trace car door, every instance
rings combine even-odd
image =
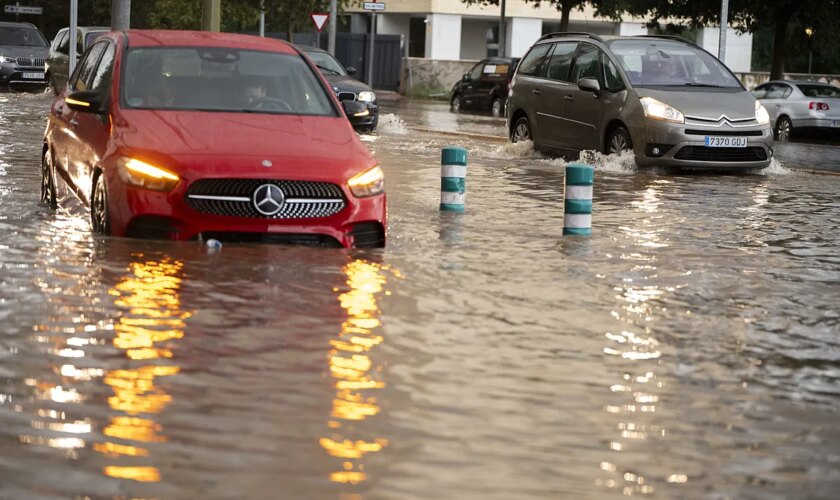
[[[565,118],[565,110],[566,102],[564,98],[571,86],[569,75],[574,55],[579,42],[570,41],[554,43],[546,67],[546,79],[541,89],[539,96],[541,104],[536,118],[540,132],[547,145],[557,148],[567,148],[562,139],[569,122]]]
[[[485,65],[485,61],[481,61],[470,69],[468,76],[463,85],[463,103],[465,107],[472,108],[480,106],[480,84],[482,72]]]
[[[92,136],[96,136],[98,132],[90,130],[107,127],[107,118],[94,113],[76,111],[66,107],[64,112],[67,130],[65,167],[68,184],[78,198],[87,204],[89,200],[88,196],[90,180],[90,165],[98,160],[91,151],[90,141]],[[78,71],[76,71],[68,84],[66,95],[80,91],[92,90],[97,67],[101,57],[110,44],[106,42],[102,42],[93,45],[81,60]]]
[[[562,98],[564,102],[563,116],[565,124],[561,131],[560,141],[564,147],[576,150],[599,149],[600,138],[598,132],[603,110],[603,104],[599,93],[581,90],[577,84],[581,79],[587,77],[596,78],[603,89],[604,85],[603,72],[600,60],[600,50],[594,45],[587,43],[581,43],[578,47],[571,70],[570,83],[565,90]]]

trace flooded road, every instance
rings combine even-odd
[[[211,255],[202,245],[93,237],[84,218],[68,213],[55,214],[38,205],[40,144],[48,97],[0,93],[0,498],[576,498],[635,496],[658,498],[834,498],[840,479],[840,176],[805,173],[812,165],[782,160],[763,172],[735,175],[638,172],[629,158],[588,157],[597,166],[592,238],[562,238],[562,160],[541,158],[525,147],[417,131],[435,126],[421,111],[391,109],[378,136],[363,136],[386,170],[390,211],[387,249],[363,252],[299,247],[230,245]],[[449,143],[470,149],[465,214],[439,213],[439,149]]]

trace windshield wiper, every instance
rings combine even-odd
[[[341,76],[341,73],[333,69],[319,65],[316,64],[316,68],[317,67],[322,70],[328,71],[333,74]]]
[[[684,83],[683,86],[695,87],[716,88],[724,88],[724,86],[711,84],[695,83]]]

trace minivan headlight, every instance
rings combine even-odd
[[[348,181],[348,186],[353,194],[357,197],[361,198],[374,196],[384,192],[384,173],[378,165],[355,176]]]
[[[117,161],[118,172],[121,179],[128,184],[134,186],[152,190],[163,191],[169,191],[179,182],[179,177],[173,173],[166,170],[142,161],[132,158],[127,158],[123,157]]]
[[[376,97],[374,92],[370,91],[363,91],[358,94],[358,101],[363,102],[372,102],[376,100]]]
[[[642,97],[640,100],[646,117],[669,122],[681,124],[685,122],[684,116],[680,111],[673,107],[655,99],[650,97]]]
[[[759,125],[765,125],[770,123],[770,119],[769,114],[762,104],[756,99],[755,106],[755,117]]]

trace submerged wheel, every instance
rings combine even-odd
[[[108,193],[104,173],[99,173],[96,179],[91,204],[91,222],[93,231],[97,234],[106,235],[110,235],[110,218],[108,202]]]
[[[775,137],[777,141],[782,142],[788,142],[791,138],[793,128],[791,120],[785,116],[781,116],[777,121],[775,129]]]
[[[48,149],[44,154],[42,158],[42,173],[40,197],[41,203],[44,204],[53,210],[57,208],[57,200],[55,180],[53,172],[52,157]]]
[[[632,141],[629,132],[622,125],[613,130],[611,133],[607,141],[605,151],[606,154],[618,154],[632,149]]]
[[[454,94],[451,100],[450,104],[450,108],[453,113],[460,113],[461,109],[461,101],[460,94]]]
[[[516,121],[511,132],[511,141],[514,143],[527,141],[529,140],[533,140],[530,124],[528,118],[523,116]]]
[[[504,108],[502,99],[497,97],[492,101],[491,108],[491,113],[493,117],[501,117],[503,114]]]

